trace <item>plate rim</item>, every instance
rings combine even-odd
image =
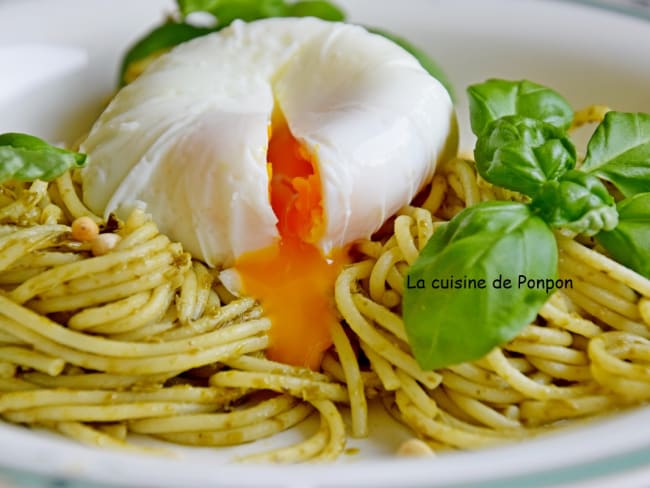
[[[650,465],[650,438],[644,443],[613,455],[606,455],[576,464],[567,460],[565,466],[554,470],[564,474],[564,478],[555,481],[565,482],[567,477],[579,476],[580,481],[595,478],[589,474],[585,477],[585,472],[603,466],[602,460],[615,461],[615,471],[609,470],[605,474],[616,473]],[[6,464],[0,456],[0,483],[5,473],[9,474],[46,476],[52,480],[67,480],[93,483],[93,486],[117,486],[110,481],[93,479],[88,472],[79,477],[70,472],[64,473],[52,466],[26,470],[19,466]],[[595,0],[545,0],[557,3],[582,6],[586,8],[603,10],[640,20],[650,22],[650,8],[621,5]],[[422,460],[399,459],[382,459],[378,460],[365,460],[360,463],[346,464],[336,464],[336,468],[346,472],[357,471],[358,466],[371,469],[384,467],[392,465],[405,469],[416,467],[420,468],[423,464]],[[493,486],[521,486],[515,484],[511,485],[507,483],[520,483],[543,473],[548,474],[547,468],[541,468],[536,470],[517,475],[498,477],[478,483],[452,482],[444,486],[479,486],[487,488]],[[600,426],[623,419],[640,417],[650,419],[650,406],[637,407],[634,411],[615,415],[607,420],[595,419]],[[301,473],[307,473],[310,477],[317,476],[328,478],[328,468],[332,466],[309,465],[307,471],[302,467],[292,465],[291,469]],[[285,472],[285,466],[270,466],[265,465],[254,468],[259,471],[261,476],[267,475],[273,479],[277,479],[278,472]],[[235,472],[243,472],[251,469],[249,465],[219,464],[214,467],[219,470]],[[505,446],[490,448],[491,452],[508,454],[522,448],[512,443]],[[92,451],[101,454],[115,454],[119,457],[129,456],[123,453],[115,453],[79,445],[74,447],[88,452]],[[574,432],[572,427],[559,432],[557,437],[571,436]],[[465,457],[469,460],[475,453],[460,453],[458,458]],[[539,486],[546,486],[554,481],[546,478]],[[593,430],[594,426],[577,426],[577,429]],[[7,425],[0,419],[0,435]],[[525,443],[529,446],[540,439],[534,439]],[[249,486],[237,479],[238,486]],[[372,480],[372,486],[378,486],[376,482],[382,479]],[[321,485],[320,481],[313,486],[330,486],[329,484]],[[149,486],[143,483],[133,486]],[[542,0],[531,0],[536,3]],[[205,463],[201,462],[195,464],[202,465]],[[375,476],[381,476],[378,472]],[[126,482],[132,483],[132,479]]]

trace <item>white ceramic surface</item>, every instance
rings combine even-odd
[[[264,450],[277,443],[285,443],[299,434],[293,432],[249,446],[231,449],[176,449],[174,458],[160,458],[91,449],[47,433],[34,432],[0,422],[0,482],[34,486],[78,486],[118,484],[133,486],[260,486],[305,487],[346,486],[503,486],[634,486],[650,485],[650,408],[643,408],[530,441],[478,452],[450,454],[427,460],[398,460],[391,454],[409,434],[377,409],[371,420],[371,440],[349,440],[349,447],[359,447],[359,454],[345,456],[334,466],[247,466],[230,463],[235,454]],[[585,4],[547,0],[342,0],[351,21],[388,28],[420,45],[437,59],[456,88],[464,148],[472,148],[467,124],[465,86],[489,77],[526,78],[554,87],[578,107],[591,103],[605,103],[618,110],[650,112],[650,16],[635,18],[618,11],[595,8]],[[172,8],[172,0],[0,0],[0,132],[25,131],[54,140],[72,140],[86,129],[114,88],[120,55],[132,41],[161,19],[165,10]],[[299,427],[304,431],[315,428],[313,423]]]

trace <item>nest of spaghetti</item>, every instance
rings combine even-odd
[[[75,171],[67,172],[53,182],[8,182],[0,186],[0,416],[6,421],[30,427],[52,429],[86,444],[152,453],[169,452],[166,444],[131,443],[131,434],[144,435],[172,443],[197,446],[229,446],[253,442],[291,428],[312,415],[320,415],[320,425],[295,444],[237,457],[239,461],[288,462],[334,460],[344,451],[348,433],[355,437],[368,437],[368,404],[381,402],[391,415],[409,428],[414,439],[401,446],[403,454],[426,455],[451,449],[472,449],[525,438],[566,425],[566,419],[585,418],[638,405],[650,397],[650,281],[604,256],[589,242],[558,236],[560,277],[572,280],[573,288],[555,291],[536,317],[517,337],[478,360],[434,371],[422,371],[411,353],[401,317],[401,299],[407,270],[438,226],[465,208],[484,200],[516,200],[516,194],[488,185],[478,177],[472,161],[456,159],[443,166],[421,196],[391,219],[377,235],[354,246],[354,261],[339,274],[334,295],[341,320],[332,330],[333,348],[325,355],[320,372],[283,364],[265,358],[270,321],[253,298],[232,296],[218,280],[218,273],[196,260],[162,234],[143,211],[135,209],[124,223],[113,217],[106,221],[92,214],[81,202]],[[82,217],[94,222],[107,245],[99,253],[89,241],[73,239],[73,223]]]

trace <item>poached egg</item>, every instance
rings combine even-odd
[[[157,59],[140,77],[117,94],[80,147],[90,161],[82,174],[83,197],[90,209],[106,216],[112,212],[124,217],[134,206],[145,205],[162,232],[180,243],[196,258],[239,278],[228,280],[238,293],[257,297],[272,322],[268,357],[283,362],[315,368],[331,343],[330,324],[339,320],[334,303],[334,281],[347,259],[346,248],[355,240],[369,237],[398,209],[409,202],[432,177],[437,161],[456,152],[456,132],[452,102],[446,90],[420,66],[417,60],[394,43],[359,26],[309,19],[279,18],[246,23],[236,22],[220,32],[189,41]]]

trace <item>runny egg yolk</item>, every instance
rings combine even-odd
[[[267,355],[270,359],[289,364],[318,369],[324,352],[331,346],[331,324],[338,319],[334,302],[334,286],[336,278],[346,259],[346,254],[342,249],[325,256],[315,244],[325,231],[325,221],[320,178],[312,157],[293,136],[283,116],[275,115],[272,122],[267,157],[270,180],[269,191],[271,205],[278,220],[277,226],[281,239],[269,247],[246,253],[239,257],[235,266],[241,278],[244,292],[260,301],[272,324],[269,334],[269,345]]]

